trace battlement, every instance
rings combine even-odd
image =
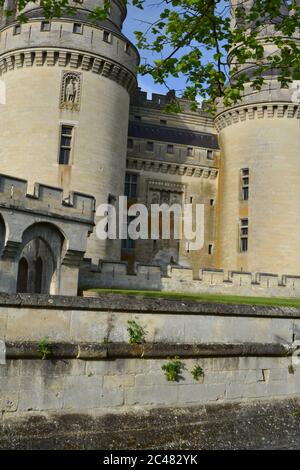
[[[221,269],[201,268],[197,276],[193,275],[192,269],[169,265],[167,271],[167,276],[164,276],[160,266],[137,264],[134,274],[128,274],[127,264],[123,262],[102,261],[99,266],[92,266],[91,260],[87,259],[82,263],[80,281],[81,289],[94,288],[110,288],[156,290],[166,292],[176,292],[198,294],[213,294],[243,296],[272,297],[300,297],[300,276],[286,275],[280,275],[269,273],[256,273],[233,271],[225,271]]]
[[[85,222],[93,223],[95,207],[95,200],[92,196],[76,192],[71,192],[67,198],[64,198],[62,189],[38,183],[35,183],[33,195],[28,193],[26,180],[21,179],[7,175],[0,174],[0,208],[6,208],[29,211],[36,213],[51,215],[57,217],[79,219]]]
[[[197,115],[198,114],[205,115],[205,113],[200,105],[197,111],[191,111],[190,101],[176,96],[174,91],[172,90],[165,94],[152,93],[151,97],[152,98],[148,99],[147,92],[141,90],[139,87],[136,92],[132,95],[131,100],[131,105],[155,109],[161,109],[176,99],[180,106],[183,112],[185,112]]]

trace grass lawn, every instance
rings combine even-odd
[[[273,306],[300,307],[300,298],[291,299],[287,298],[275,298],[253,297],[248,297],[224,295],[202,294],[179,293],[155,291],[134,290],[116,289],[98,289],[86,289],[90,292],[95,292],[98,294],[110,294],[135,295],[151,298],[161,298],[177,300],[193,300],[205,302],[233,303],[238,304]]]

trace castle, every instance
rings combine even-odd
[[[94,0],[74,0],[77,14],[47,21],[38,5],[29,3],[25,9],[28,22],[19,24],[14,17],[2,15],[0,35],[1,124],[0,147],[0,279],[1,291],[76,295],[84,287],[103,285],[107,271],[102,266],[112,266],[107,277],[132,276],[131,287],[139,286],[139,277],[132,274],[147,272],[145,284],[158,269],[160,279],[171,271],[182,269],[177,277],[188,275],[187,280],[199,279],[199,273],[211,270],[218,278],[223,271],[233,273],[255,285],[257,272],[282,285],[291,275],[294,289],[300,273],[300,188],[299,129],[300,107],[293,99],[293,88],[281,90],[274,76],[262,90],[254,94],[246,90],[243,102],[230,108],[219,107],[214,118],[203,110],[192,111],[188,102],[180,98],[181,113],[173,114],[165,112],[165,105],[174,99],[172,92],[165,95],[153,94],[151,100],[137,85],[136,70],[139,60],[138,51],[122,33],[122,25],[127,11],[120,0],[112,0],[108,19],[92,24],[88,14],[101,2]],[[102,203],[114,203],[121,194],[128,196],[128,204],[158,202],[204,204],[205,228],[204,244],[201,250],[191,251],[179,240],[99,240],[95,234],[95,208]],[[13,8],[14,1],[8,0],[6,6]],[[267,25],[265,34],[272,34]]]

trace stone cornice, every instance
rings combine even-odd
[[[153,161],[139,158],[134,158],[128,157],[126,162],[128,170],[129,169],[144,171],[148,171],[165,174],[167,173],[170,174],[175,175],[192,177],[216,179],[218,175],[219,170],[216,168],[194,165],[173,163],[157,161]]]
[[[264,102],[262,103],[253,103],[246,105],[234,107],[221,112],[215,117],[215,125],[218,132],[231,125],[249,120],[269,118],[293,118],[300,119],[300,107],[297,103],[285,102]]]
[[[133,73],[121,65],[101,56],[70,49],[58,48],[32,48],[28,49],[20,49],[1,55],[0,60],[0,75],[1,75],[16,68],[36,66],[53,66],[68,67],[74,69],[92,72],[110,79],[116,82],[131,92],[136,88],[136,78]]]

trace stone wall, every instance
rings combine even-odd
[[[103,262],[98,266],[92,265],[89,259],[82,263],[79,285],[81,290],[95,288],[108,288],[154,290],[159,290],[165,292],[174,292],[198,294],[210,294],[243,296],[295,298],[300,297],[300,276],[278,275],[267,273],[256,273],[233,271],[229,271],[207,268],[200,269],[196,277],[191,269],[174,266],[169,266],[167,276],[163,275],[161,266],[136,264],[135,274],[128,274],[126,263]],[[86,291],[85,295],[89,295]]]
[[[298,431],[296,416],[299,411],[300,369],[293,366],[291,354],[296,349],[295,342],[300,339],[300,310],[293,308],[276,308],[150,299],[107,295],[100,298],[77,298],[57,296],[0,295],[0,337],[6,344],[6,365],[0,365],[1,448],[45,448],[51,446],[57,448],[125,448],[171,446],[178,448],[192,448],[190,444],[218,448],[225,447],[278,446],[279,442],[268,428],[272,423],[287,434],[280,441],[281,446],[295,438]],[[129,344],[128,320],[134,320],[144,327],[147,332],[144,345]],[[161,367],[175,356],[180,358],[182,369],[176,382],[168,382]],[[213,443],[203,436],[219,416],[223,416]],[[243,438],[237,437],[235,431],[242,417],[249,420],[249,434],[245,433]],[[50,358],[42,360],[38,352],[40,343],[45,337],[51,349]],[[203,369],[204,375],[197,382],[190,373],[196,364]],[[173,422],[163,421],[161,429],[168,428],[163,435],[152,431],[167,414]],[[189,440],[183,425],[183,416],[191,426]],[[256,439],[250,436],[258,428]]]
[[[35,183],[33,194],[28,194],[28,186],[27,181],[19,178],[0,174],[0,292],[32,292],[71,295],[77,295],[79,266],[86,250],[88,237],[94,227],[94,217],[95,201],[93,197],[82,193],[71,192],[63,198],[63,189]],[[22,261],[26,264],[25,272],[21,276],[21,269]],[[41,268],[38,275],[36,265],[38,259],[41,263]]]

